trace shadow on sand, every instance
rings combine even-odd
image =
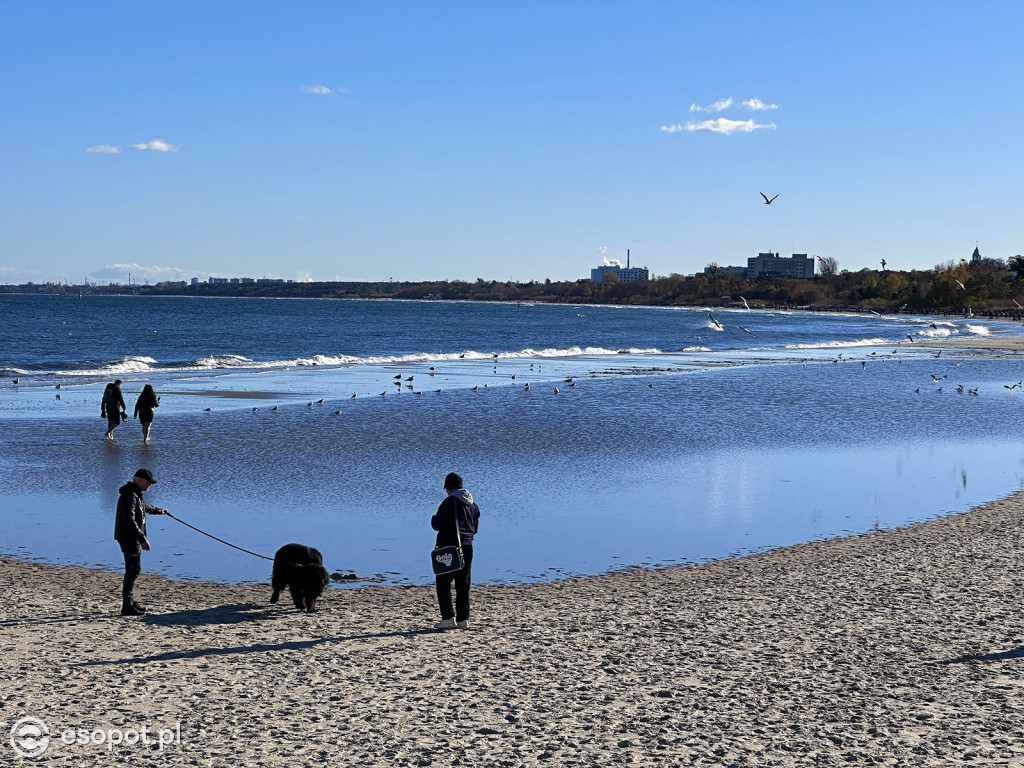
[[[404,632],[400,631],[364,634],[268,644],[260,643],[222,648],[207,648],[173,651],[148,656],[134,657],[112,660],[88,661],[79,663],[73,666],[105,666],[139,664],[172,660],[279,651],[306,650],[321,645],[342,643],[356,640],[377,639],[392,637],[408,637],[427,634],[438,634],[438,630],[428,629],[420,629]]]
[[[930,662],[935,665],[945,665],[963,663],[987,663],[1024,658],[1024,645],[1007,651],[996,652],[980,655],[967,655],[951,659],[933,662]]]

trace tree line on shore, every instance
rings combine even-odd
[[[941,264],[930,270],[884,270],[835,271],[806,280],[765,275],[752,280],[711,264],[704,273],[690,276],[672,274],[643,281],[619,281],[613,272],[600,283],[584,279],[573,281],[477,281],[218,283],[165,282],[152,285],[73,286],[60,284],[0,286],[0,292],[31,292],[291,298],[326,298],[423,299],[647,305],[669,306],[676,305],[723,306],[745,301],[751,306],[784,307],[827,310],[854,309],[882,312],[1020,312],[1024,303],[1024,256],[1017,255],[1006,262],[996,259]]]

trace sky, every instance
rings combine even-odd
[[[1024,102],[1019,89],[1024,66],[1024,2],[712,2],[537,0],[453,2],[289,2],[190,0],[167,4],[0,1],[0,283],[149,281],[241,276],[311,280],[559,280],[584,278],[607,257],[647,267],[656,275],[697,273],[709,264],[741,265],[761,251],[834,257],[840,269],[924,269],[968,257],[977,245],[984,257],[1005,259],[1024,252]]]

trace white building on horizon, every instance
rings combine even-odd
[[[644,267],[638,267],[634,268],[629,265],[629,251],[627,248],[627,265],[624,267],[618,259],[611,259],[605,258],[603,265],[591,270],[591,282],[602,282],[605,274],[612,273],[616,274],[621,282],[626,282],[644,280],[650,280],[650,274],[648,268]]]

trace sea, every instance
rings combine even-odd
[[[476,583],[526,583],[639,567],[660,568],[731,557],[807,541],[871,532],[963,511],[1024,488],[1024,354],[955,348],[947,341],[1020,335],[1018,323],[968,318],[762,310],[455,302],[0,294],[0,555],[119,571],[123,561],[111,534],[118,487],[144,466],[158,477],[146,498],[178,518],[151,517],[143,569],[175,579],[243,583],[268,581],[270,556],[283,544],[295,541],[319,548],[329,570],[385,584],[429,584],[430,519],[443,497],[443,476],[458,471],[483,511],[472,564]],[[146,446],[137,420],[122,424],[108,442],[99,406],[104,385],[119,377],[130,416],[143,385],[151,383],[162,399]]]

